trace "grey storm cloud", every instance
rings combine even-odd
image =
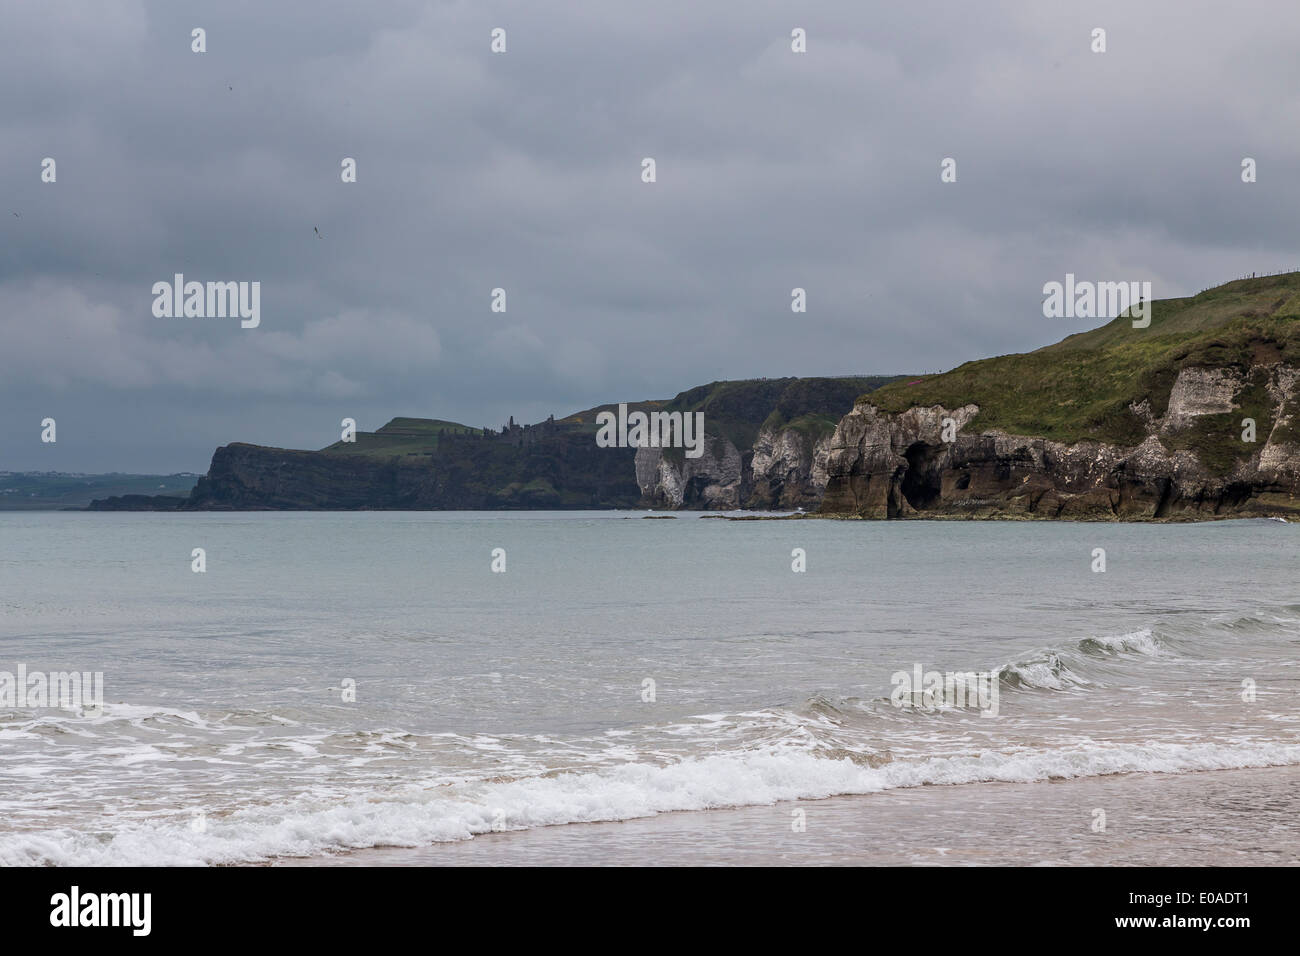
[[[1300,79],[1292,50],[1300,9],[1260,1],[1221,6],[1166,0],[1065,5],[1020,2],[656,1],[274,3],[4,2],[0,6],[0,470],[203,470],[214,446],[235,440],[318,448],[335,439],[342,416],[373,429],[393,415],[436,416],[482,426],[562,414],[600,402],[664,397],[708,380],[761,376],[938,371],[977,357],[1035,348],[1093,323],[1042,317],[1042,284],[1065,275],[1152,282],[1157,297],[1188,294],[1244,273],[1300,266],[1293,223],[1300,163]],[[154,318],[151,286],[178,273],[193,281],[260,281],[262,324],[253,330],[226,319]],[[59,420],[58,446],[38,441],[43,417]],[[790,312],[791,288],[807,289],[808,313]],[[1244,156],[1259,161],[1259,182],[1240,182]],[[957,183],[939,182],[942,158],[957,160]],[[642,157],[656,159],[658,182],[641,183]],[[57,160],[57,183],[40,182],[42,158]],[[342,158],[356,158],[358,182],[340,181]],[[1107,30],[1107,53],[1090,51],[1092,28]],[[807,30],[807,53],[790,51],[793,28]],[[506,29],[507,53],[489,50],[494,27]],[[508,312],[488,308],[495,287],[507,290]],[[191,52],[192,28],[206,30],[207,52]]]

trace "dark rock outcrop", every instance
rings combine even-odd
[[[129,495],[111,496],[105,499],[94,499],[86,509],[72,509],[75,510],[110,511],[172,511],[185,509],[189,499],[175,496],[127,494]]]
[[[1206,418],[1235,412],[1234,396],[1240,394],[1246,378],[1230,368],[1184,368],[1174,382],[1165,415],[1155,419],[1146,408],[1132,411],[1146,422],[1146,438],[1129,447],[1089,440],[1067,444],[1042,438],[970,427],[980,408],[976,405],[915,407],[891,415],[864,401],[837,425],[827,458],[828,483],[820,511],[876,518],[941,517],[1031,517],[1077,519],[1184,519],[1300,514],[1300,444],[1295,441],[1297,387],[1300,369],[1278,364],[1267,369],[1270,430],[1258,437],[1258,447],[1227,469],[1210,468],[1194,450],[1178,447],[1180,436],[1192,433]]]
[[[646,502],[657,507],[728,510],[736,509],[781,510],[818,507],[826,483],[825,460],[836,423],[859,396],[895,379],[890,377],[856,377],[848,378],[790,378],[718,383],[684,392],[665,407],[669,411],[704,411],[706,435],[702,456],[691,459],[677,449],[639,448],[636,454],[636,479]]]
[[[217,449],[208,475],[198,481],[185,510],[473,510],[549,508],[562,509],[635,507],[640,495],[634,479],[632,449],[598,448],[589,432],[566,431],[520,445],[510,440],[444,440],[433,453],[385,457],[278,449],[239,443]]]

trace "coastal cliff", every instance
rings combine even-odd
[[[623,410],[703,416],[703,439],[698,458],[679,447],[604,447],[597,440],[599,414],[621,406],[607,405],[532,425],[479,429],[440,420],[402,418],[315,452],[234,443],[220,448],[188,499],[128,495],[95,500],[91,510],[470,509],[620,508],[817,510],[820,514],[880,518],[942,517],[1161,520],[1300,514],[1300,272],[1233,281],[1191,297],[1150,302],[1149,325],[1126,315],[1042,349],[966,363],[946,373],[916,379],[900,377],[791,378],[712,382],[667,399],[624,404]]]
[[[720,383],[683,393],[665,407],[668,411],[703,412],[706,431],[703,453],[697,458],[687,458],[680,449],[639,448],[636,453],[636,478],[646,503],[660,508],[788,510],[817,507],[826,485],[825,463],[837,421],[849,410],[864,387],[873,389],[895,379],[877,378],[788,378],[731,383]]]
[[[826,462],[827,485],[820,512],[884,519],[918,517],[1022,517],[1137,520],[1300,515],[1300,276],[1290,274],[1231,283],[1187,299],[1156,301],[1151,328],[1135,329],[1127,316],[1037,352],[986,360],[914,383],[891,386],[861,399],[835,428]]]
[[[706,425],[701,457],[688,459],[683,448],[602,447],[597,441],[599,413],[618,407],[605,405],[531,425],[506,424],[498,431],[431,419],[396,418],[374,432],[358,432],[353,442],[338,442],[319,450],[295,450],[235,442],[216,449],[209,468],[187,499],[117,496],[93,501],[90,511],[179,510],[507,510],[660,507],[707,509],[816,507],[825,483],[822,461],[835,423],[859,394],[896,379],[888,377],[762,379],[712,383],[685,391],[673,399],[625,403],[629,411],[703,412]]]
[[[579,429],[558,429],[524,441],[513,441],[510,434],[485,436],[446,435],[432,450],[406,451],[384,454],[331,450],[299,451],[236,443],[216,449],[208,474],[198,482],[183,510],[503,510],[634,507],[640,498],[633,476],[632,449],[598,449],[591,435]],[[391,434],[391,423],[372,435]]]
[[[767,426],[760,430],[749,453],[744,453],[723,435],[706,435],[704,451],[699,459],[686,458],[672,449],[640,448],[636,455],[637,481],[646,500],[655,505],[676,508],[783,510],[818,507],[827,483],[826,462],[835,425],[827,424],[819,431],[787,426]]]

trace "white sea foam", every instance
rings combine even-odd
[[[933,784],[964,784],[984,781],[1029,782],[1133,772],[1173,773],[1300,764],[1300,745],[1240,742],[1228,744],[1148,742],[1143,743],[984,753],[895,761],[875,768],[847,758],[827,759],[810,752],[779,749],[698,757],[661,767],[638,762],[595,772],[571,773],[490,783],[469,783],[357,797],[331,806],[304,797],[287,808],[253,807],[210,818],[201,832],[178,818],[118,827],[111,835],[61,830],[38,833],[12,833],[0,838],[0,865],[192,865],[246,862],[375,846],[416,846],[467,839],[497,827],[520,829],[571,823],[624,820],[666,812],[749,806]]]
[[[1125,652],[1155,655],[1162,653],[1162,646],[1152,630],[1148,627],[1139,630],[1117,635],[1096,636],[1091,639],[1092,643],[1115,652]]]

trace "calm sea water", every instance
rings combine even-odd
[[[1258,520],[1186,525],[948,522],[727,521],[687,514],[667,521],[610,513],[0,514],[0,672],[103,671],[104,708],[0,706],[0,864],[243,863],[372,847],[423,847],[426,856],[483,834],[498,847],[525,846],[539,827],[693,811],[695,832],[734,809],[887,791],[886,819],[911,820],[907,792],[951,794],[952,806],[991,782],[1110,779],[1125,772],[1165,774],[1300,765],[1300,526]],[[995,673],[997,716],[945,700],[895,707],[893,674],[917,669]],[[1051,787],[1016,788],[1024,821]],[[548,860],[577,863],[590,848],[558,842]],[[715,861],[717,846],[687,841],[683,861]],[[191,571],[193,548],[206,550],[206,573]],[[792,572],[794,548],[806,552],[806,572]],[[505,573],[492,572],[495,548],[505,549]],[[1093,572],[1096,548],[1105,549],[1106,572]]]

